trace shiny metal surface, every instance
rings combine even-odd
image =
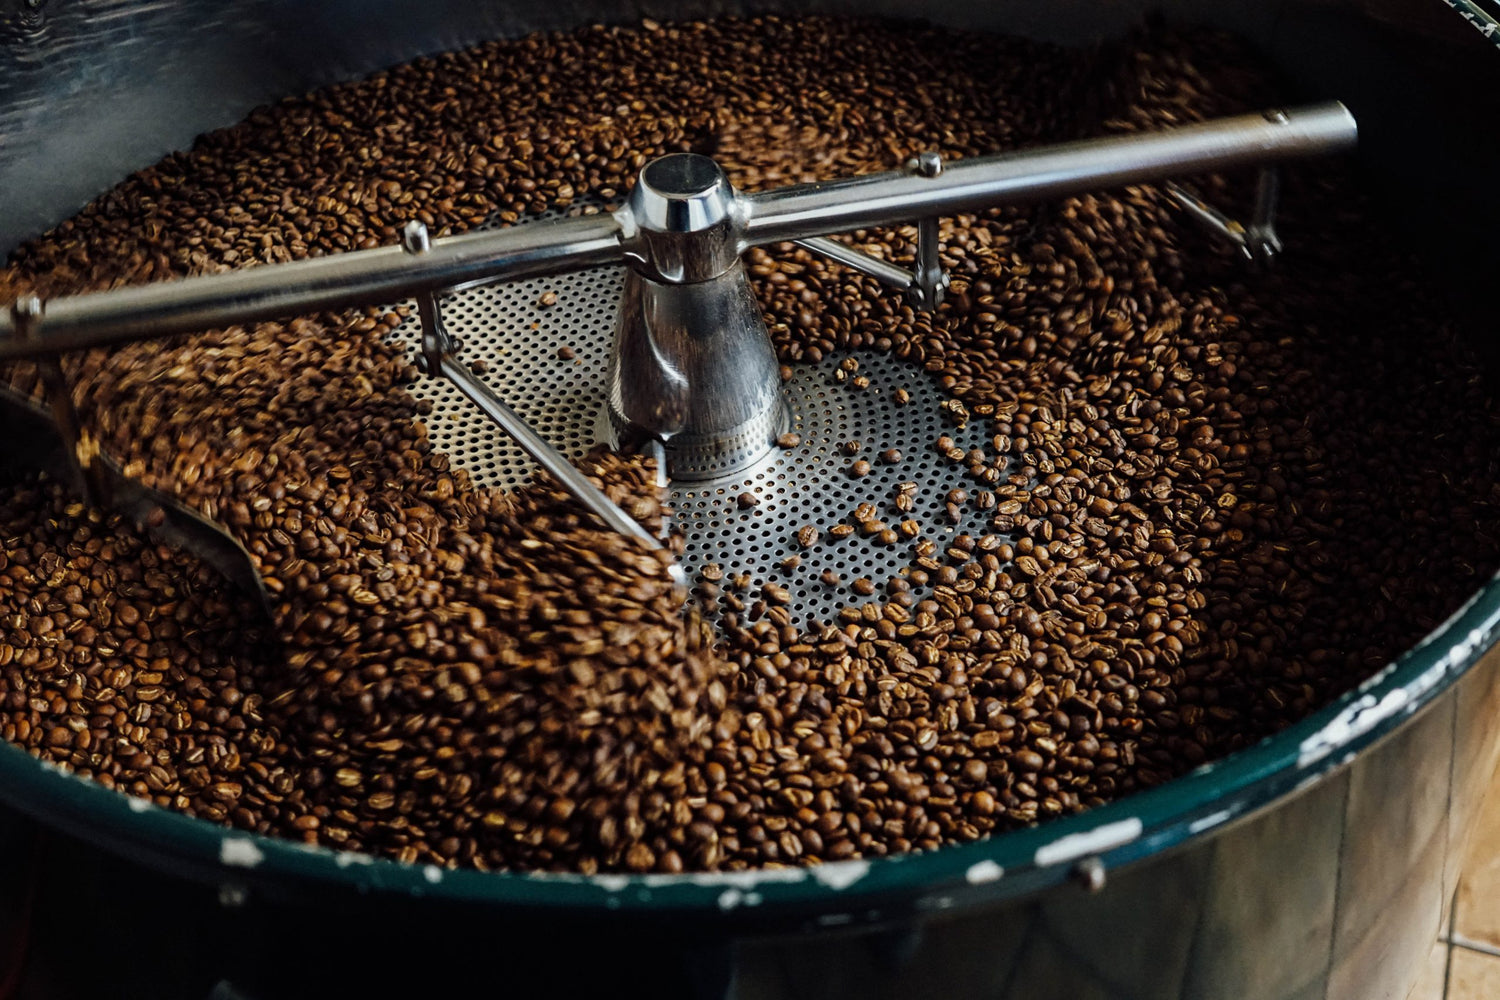
[[[395,246],[149,285],[49,300],[39,325],[39,341],[52,353],[360,305],[375,304],[505,274],[508,278],[586,268],[620,260],[619,223],[607,213],[463,235],[435,241],[428,252],[416,257]],[[36,353],[37,346],[17,339],[12,318],[0,316],[0,361]]]
[[[779,367],[759,305],[751,291],[742,265],[737,262],[717,278],[685,284],[663,284],[629,270],[626,275],[617,333],[609,371],[608,412],[616,437],[626,443],[641,435],[658,438],[666,445],[673,479],[709,480],[745,469],[766,455],[786,426],[785,406],[780,393]]]
[[[786,426],[785,405],[779,393],[778,365],[763,318],[739,259],[739,201],[723,170],[710,158],[689,152],[660,157],[644,165],[621,216],[629,265],[609,371],[608,414],[617,439],[635,445],[652,439],[664,445],[673,477],[691,480],[710,479],[739,471],[766,456]]]
[[[911,271],[867,254],[827,237],[815,237],[793,241],[798,245],[874,278],[905,293],[914,285],[915,277]]]
[[[418,222],[406,227],[399,252],[386,248],[54,300],[20,330],[20,312],[0,321],[0,359],[47,353],[415,295],[424,328],[422,367],[436,372],[447,351],[434,297],[438,290],[489,279],[555,273],[625,259],[630,265],[611,367],[608,412],[617,437],[625,442],[660,439],[678,479],[709,479],[738,472],[764,457],[787,424],[774,353],[738,255],[757,243],[822,236],[833,231],[919,219],[918,261],[906,294],[921,308],[937,308],[947,279],[938,261],[937,215],[1073,193],[1135,181],[1337,150],[1353,144],[1357,129],[1346,107],[1335,103],[1300,110],[1274,111],[1139,135],[1119,136],[963,161],[947,172],[936,153],[923,153],[904,171],[738,196],[714,161],[691,152],[664,156],[644,165],[625,207],[614,213],[537,223],[432,242]],[[610,523],[635,525],[616,510]],[[599,497],[586,496],[585,503],[600,513]]]
[[[1351,147],[1358,136],[1354,118],[1342,104],[1331,102],[1308,108],[1242,116],[1155,132],[1095,139],[962,161],[934,176],[900,171],[732,197],[726,181],[708,158],[685,154],[662,158],[645,169],[659,171],[658,183],[638,183],[630,205],[622,211],[442,239],[420,256],[385,248],[50,300],[39,326],[48,351],[57,352],[390,300],[489,279],[516,278],[598,266],[620,260],[628,243],[632,263],[665,282],[691,282],[723,271],[747,247],[1014,203],[1059,197],[1131,183],[1329,153]],[[20,340],[12,317],[0,314],[0,360],[37,355],[37,346]]]
[[[1350,148],[1358,136],[1354,118],[1342,104],[1331,102],[1306,108],[1240,116],[1158,132],[1094,139],[955,162],[933,179],[895,171],[745,196],[745,241],[751,246],[842,232],[926,216],[951,215],[997,205],[1049,199],[1122,185],[1329,153]]]
[[[750,604],[767,581],[787,587],[798,621],[832,621],[840,608],[862,600],[849,587],[860,576],[883,582],[910,564],[909,542],[890,547],[858,534],[804,551],[794,537],[808,523],[828,527],[850,517],[858,503],[871,499],[891,523],[908,517],[918,522],[924,535],[940,540],[983,523],[975,511],[955,525],[948,519],[944,498],[950,489],[977,489],[964,467],[947,464],[932,446],[945,433],[965,450],[990,446],[983,420],[956,428],[939,407],[944,398],[932,378],[918,367],[886,356],[861,354],[859,372],[872,380],[865,391],[835,377],[846,355],[837,352],[817,364],[796,364],[776,394],[785,401],[787,428],[802,439],[794,449],[776,449],[744,469],[705,480],[682,477],[667,483],[675,523],[686,543],[680,563],[691,581],[711,562],[751,573]],[[444,295],[440,303],[444,325],[464,343],[460,361],[483,366],[481,381],[566,460],[577,460],[610,431],[604,418],[611,349],[628,269],[609,267],[562,275],[491,284]],[[409,391],[433,406],[426,422],[435,445],[479,485],[512,489],[529,481],[538,465],[514,440],[481,415],[458,386],[443,377],[416,381]],[[874,470],[867,479],[851,479],[842,443],[857,439]],[[889,504],[899,482],[921,483],[912,510],[898,518]],[[421,322],[413,316],[393,333],[415,357],[420,354]],[[877,454],[893,447],[903,453],[899,463],[880,462]],[[747,492],[759,501],[753,508],[742,508],[737,499]],[[894,401],[894,389],[905,388],[911,399],[904,405]],[[724,607],[710,600],[703,609],[716,619]],[[841,580],[832,586],[819,578],[828,569]],[[794,569],[781,565],[792,554],[803,557]]]
[[[931,311],[941,305],[948,283],[948,277],[939,260],[939,219],[935,216],[925,216],[918,221],[917,257],[913,285],[908,291],[908,298],[915,307]],[[920,154],[910,165],[915,176],[923,178],[936,178],[942,173],[943,163],[939,154],[928,151]]]
[[[738,206],[736,194],[723,170],[712,159],[698,154],[680,153],[659,157],[643,167],[627,202],[630,211],[623,224],[632,237],[627,241],[627,258],[644,276],[665,283],[689,283],[716,278],[731,268],[738,259]]]

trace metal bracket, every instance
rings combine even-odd
[[[913,285],[906,290],[907,298],[915,307],[929,311],[936,309],[941,303],[949,283],[949,277],[942,267],[939,255],[939,219],[935,216],[927,216],[918,220],[918,243]],[[942,172],[942,161],[939,153],[928,151],[920,154],[907,164],[909,170],[923,178],[937,178]]]
[[[436,294],[432,292],[422,292],[415,295],[421,327],[421,352],[417,361],[419,369],[426,375],[434,376],[439,373],[443,356],[457,351],[461,346],[448,334],[443,324]],[[428,253],[432,247],[428,228],[420,220],[411,220],[401,230],[401,245],[404,252],[410,255],[418,256]]]
[[[797,245],[872,277],[902,291],[912,307],[928,311],[935,310],[941,303],[951,279],[942,267],[939,255],[939,219],[934,215],[917,220],[918,236],[915,266],[912,272],[823,236],[793,241]],[[905,164],[906,171],[919,177],[936,178],[942,174],[942,160],[939,153],[928,151],[920,154]]]
[[[1248,226],[1230,218],[1206,202],[1189,188],[1175,182],[1167,182],[1163,188],[1202,227],[1237,247],[1248,261],[1258,266],[1270,266],[1281,252],[1282,245],[1275,231],[1275,217],[1279,200],[1279,173],[1275,167],[1265,167],[1259,172],[1256,198],[1252,220]]]

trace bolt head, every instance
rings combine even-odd
[[[631,195],[631,207],[642,228],[659,232],[690,233],[711,229],[729,217],[733,201],[733,190],[723,170],[710,157],[689,153],[677,153],[657,158],[645,166]]]
[[[921,177],[938,177],[942,171],[942,159],[940,154],[934,151],[926,151],[917,155],[915,163],[916,171]]]
[[[429,251],[431,244],[430,237],[427,227],[419,220],[413,219],[404,225],[401,232],[401,245],[406,252],[415,254]]]

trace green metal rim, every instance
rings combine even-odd
[[[1322,711],[1249,749],[1203,767],[1166,785],[1082,814],[976,843],[902,857],[753,872],[670,876],[526,874],[455,871],[378,859],[235,831],[156,807],[47,764],[8,744],[0,747],[0,797],[25,813],[103,847],[174,870],[194,870],[220,882],[267,883],[495,906],[563,910],[579,915],[680,913],[762,919],[799,910],[824,926],[881,918],[898,909],[946,909],[1038,891],[1066,880],[1082,858],[1097,858],[1110,869],[1195,840],[1304,788],[1344,766],[1364,747],[1399,728],[1449,687],[1500,637],[1500,584],[1498,577],[1412,650]]]
[[[1454,10],[1485,37],[1500,48],[1500,14],[1500,7],[1493,11],[1476,0],[1443,0],[1446,4]]]

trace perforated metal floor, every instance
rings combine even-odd
[[[939,410],[945,398],[925,371],[887,356],[859,352],[859,375],[871,380],[863,390],[835,375],[846,354],[799,366],[785,388],[799,447],[775,451],[751,470],[715,481],[672,483],[671,499],[678,527],[686,539],[685,571],[695,582],[706,564],[717,563],[728,576],[749,572],[754,592],[768,581],[787,587],[794,621],[831,621],[841,608],[870,600],[849,588],[862,577],[881,587],[913,562],[915,538],[887,545],[858,531],[839,541],[828,534],[840,522],[855,525],[854,508],[868,501],[891,528],[909,517],[942,549],[955,532],[984,533],[986,516],[966,506],[959,526],[949,523],[945,496],[954,488],[979,489],[962,463],[950,463],[934,445],[945,434],[961,449],[988,449],[987,420],[975,419],[959,429]],[[623,286],[623,269],[603,268],[571,275],[523,280],[462,291],[444,298],[442,312],[449,331],[463,342],[462,359],[480,364],[488,384],[561,453],[575,460],[604,437],[603,409],[609,350]],[[534,467],[530,459],[445,380],[422,379],[411,391],[434,404],[428,423],[433,442],[480,485],[511,488],[528,481]],[[901,482],[917,482],[913,510],[901,514],[892,504]],[[819,529],[822,541],[808,551],[799,546],[796,532],[807,524]],[[420,333],[414,317],[394,333],[415,352]],[[871,464],[869,476],[852,478],[850,465],[861,458]],[[893,447],[903,454],[899,461],[887,464],[880,455]],[[759,503],[743,509],[738,498],[753,493]],[[834,586],[820,579],[829,569],[841,578]],[[801,564],[788,570],[780,564],[794,553]],[[908,390],[909,403],[895,402],[897,388]],[[863,445],[856,456],[843,450],[853,440]]]

